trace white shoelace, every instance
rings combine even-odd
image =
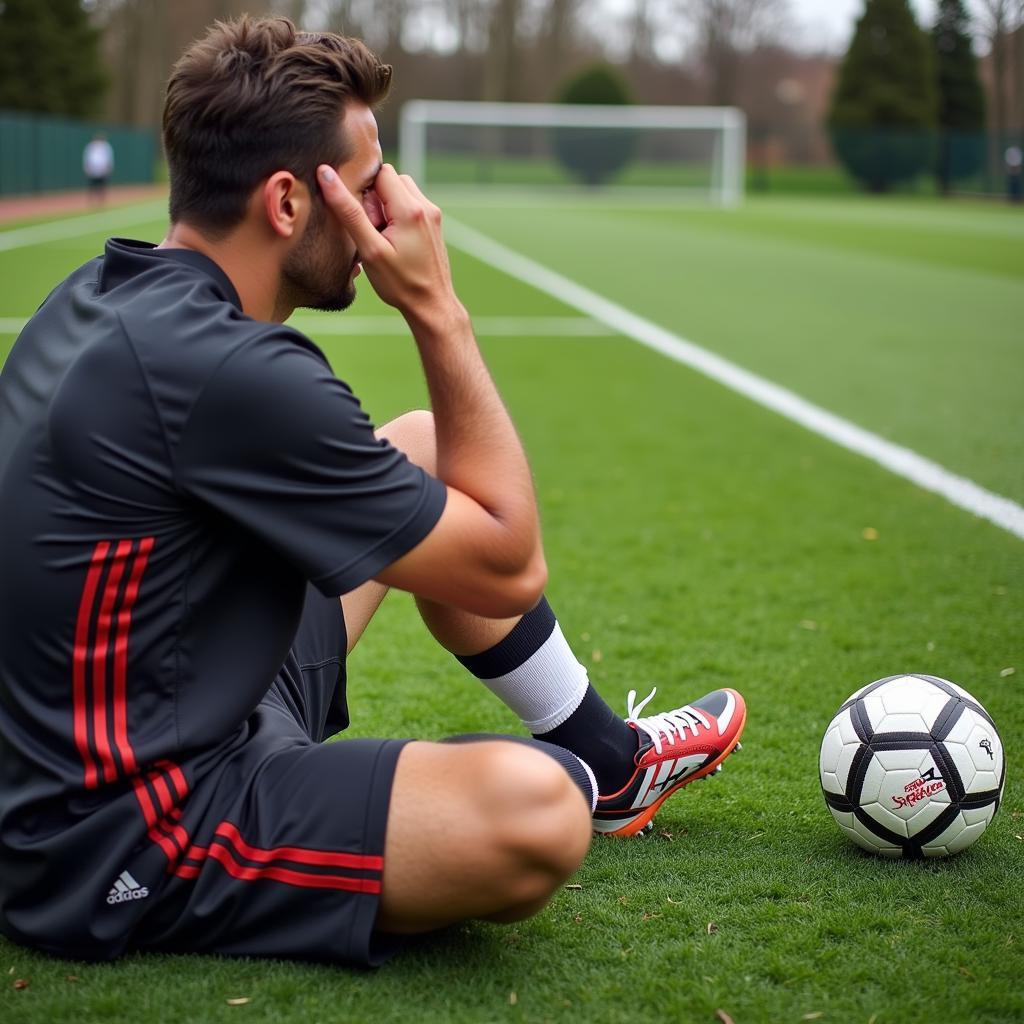
[[[686,729],[690,729],[696,738],[699,727],[710,728],[710,723],[707,717],[699,711],[687,705],[671,711],[641,718],[640,713],[655,695],[657,691],[656,686],[647,697],[638,704],[634,702],[638,691],[631,690],[628,695],[628,714],[625,722],[631,723],[649,735],[658,754],[662,751],[661,736],[666,737],[670,743],[677,734],[682,738]]]

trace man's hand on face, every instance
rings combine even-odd
[[[455,294],[441,228],[441,211],[423,195],[411,177],[398,174],[390,164],[384,164],[377,175],[374,186],[386,224],[379,230],[366,214],[363,204],[344,184],[329,164],[318,167],[318,180],[327,205],[354,242],[367,277],[382,300],[400,310],[406,317],[424,323],[446,319],[463,308]]]

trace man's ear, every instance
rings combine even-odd
[[[296,231],[302,227],[308,217],[311,204],[307,187],[290,172],[282,170],[274,173],[265,182],[262,189],[263,205],[268,224],[273,232],[283,238],[292,238]]]

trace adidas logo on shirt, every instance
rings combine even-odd
[[[149,896],[149,889],[139,884],[129,872],[126,870],[121,872],[107,896],[106,902],[112,905],[125,902],[144,899]]]

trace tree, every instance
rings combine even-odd
[[[940,0],[938,16],[932,32],[938,95],[938,126],[940,130],[939,149],[936,171],[942,193],[948,193],[953,181],[968,177],[983,167],[985,159],[985,99],[969,32],[969,16],[962,0]]]
[[[98,111],[107,84],[100,60],[99,33],[92,25],[79,0],[5,0],[0,5],[0,108],[83,117],[94,115]]]
[[[752,48],[785,18],[787,11],[786,0],[683,0],[683,13],[688,14],[697,34],[698,45],[708,84],[708,102],[714,105],[734,105],[737,100],[739,78],[743,52]]]
[[[554,130],[553,144],[555,153],[561,163],[578,179],[591,186],[600,185],[620,172],[632,159],[635,138],[628,130],[581,127],[562,127]],[[603,64],[586,67],[565,83],[558,98],[559,102],[567,104],[608,105],[626,105],[632,102],[628,89],[623,79],[611,68]]]
[[[159,126],[166,83],[171,66],[191,43],[202,36],[214,21],[234,18],[244,13],[257,17],[271,10],[271,0],[82,0],[91,13],[91,21],[101,32],[104,64],[111,81],[106,110],[108,119],[141,126]],[[288,15],[304,13],[303,0],[274,0],[274,10]]]
[[[510,101],[517,98],[519,61],[520,57],[518,33],[522,12],[522,0],[494,0],[488,30],[488,48],[484,71],[483,91],[485,100],[500,101]]]
[[[840,69],[828,119],[833,146],[839,158],[850,173],[873,192],[885,192],[898,183],[911,180],[930,167],[932,158],[932,136],[936,120],[936,92],[931,47],[928,38],[917,24],[907,0],[868,0]]]
[[[542,40],[541,44],[546,68],[552,72],[563,67],[572,41],[575,15],[579,0],[550,0],[542,26]]]

